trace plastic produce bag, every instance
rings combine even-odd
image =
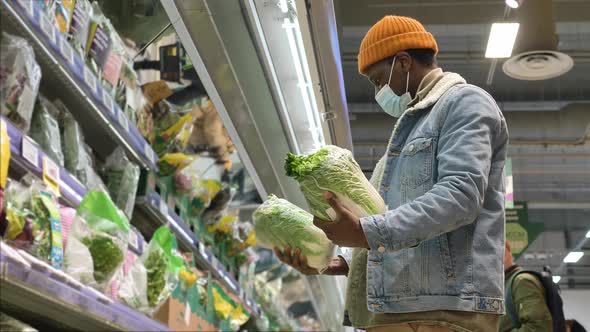
[[[6,192],[7,199],[6,212],[7,225],[3,237],[15,247],[23,249],[42,260],[50,263],[54,268],[61,269],[63,257],[60,214],[55,197],[47,191],[42,182],[32,177],[25,177],[23,180],[27,185],[12,181]]]
[[[104,173],[107,183],[108,190],[115,203],[125,214],[131,220],[134,207],[137,190],[140,174],[140,170],[137,165],[129,161],[121,147],[119,147],[107,158],[105,166]]]
[[[148,246],[148,249],[142,254],[142,260],[147,272],[148,281],[147,286],[147,296],[150,309],[152,315],[169,296],[179,283],[179,272],[184,263],[181,256],[177,252],[177,244],[174,236],[167,227],[163,226],[156,230]]]
[[[252,217],[255,225],[256,239],[258,244],[271,249],[276,247],[282,250],[288,246],[294,249],[299,248],[307,258],[310,266],[320,270],[326,267],[334,256],[335,252],[335,247],[322,230],[316,227],[313,223],[313,216],[307,212],[284,199],[280,199],[272,194],[269,199],[256,209]]]
[[[36,141],[44,152],[54,161],[59,165],[63,167],[64,165],[64,156],[62,150],[61,135],[58,120],[59,114],[59,110],[48,100],[44,96],[40,95],[35,106],[29,133],[32,139]]]
[[[78,264],[88,264],[80,259],[86,255],[80,245],[85,246],[90,254],[93,267],[93,277],[97,284],[89,283],[102,291],[122,263],[127,247],[128,240],[129,224],[125,217],[117,208],[105,192],[91,190],[84,197],[77,211],[78,217],[74,222],[71,229],[66,252],[77,249],[80,255],[77,260],[67,260],[66,265],[67,272],[80,268]],[[66,253],[67,258],[74,257]]]
[[[41,76],[41,71],[35,59],[33,48],[25,39],[12,35],[3,32],[0,47],[0,114],[5,116],[19,128],[26,132],[28,131],[36,97],[38,93]]]
[[[387,210],[382,198],[365,176],[350,151],[336,146],[328,145],[309,155],[299,156],[289,153],[285,162],[285,168],[287,175],[295,179],[299,184],[300,188],[310,207],[312,214],[326,221],[334,220],[335,213],[323,196],[324,192],[329,191],[333,193],[347,209],[359,217],[363,217],[383,213]]]
[[[142,262],[138,258],[130,267],[126,275],[121,271],[122,276],[121,276],[118,288],[117,298],[131,307],[143,312],[149,312],[149,307],[147,293],[147,287],[148,283],[147,276],[147,271]]]
[[[171,126],[165,130],[156,134],[154,145],[154,150],[158,155],[162,155],[166,153],[177,153],[184,152],[190,136],[191,134],[193,117],[192,113],[187,113],[179,119]]]

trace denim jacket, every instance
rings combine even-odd
[[[398,120],[384,156],[375,168],[376,185],[389,208],[386,213],[362,218],[361,223],[370,247],[366,272],[368,310],[377,313],[394,313],[451,310],[500,314],[504,313],[504,282],[503,259],[505,230],[504,199],[504,169],[508,140],[507,127],[503,116],[493,98],[482,89],[468,84],[457,74],[446,72],[425,98],[407,110]]]

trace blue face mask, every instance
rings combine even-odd
[[[390,73],[389,79],[387,84],[382,87],[376,94],[375,99],[377,102],[386,113],[394,117],[399,118],[407,108],[412,99],[410,93],[408,92],[409,78],[409,72],[407,73],[406,88],[406,92],[401,96],[396,95],[393,91],[389,86],[391,79],[395,62],[395,58],[394,58]]]

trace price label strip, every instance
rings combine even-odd
[[[19,0],[19,5],[23,8],[27,10],[27,14],[32,18],[34,18],[34,1],[28,0]]]
[[[106,89],[103,89],[102,92],[102,97],[103,103],[109,112],[114,115],[113,100]]]
[[[60,51],[63,57],[73,66],[75,65],[74,54],[72,47],[69,44],[66,38],[61,38],[60,43]]]
[[[83,76],[84,74],[84,80],[85,84],[89,87],[92,93],[95,94],[97,86],[96,85],[96,78],[88,67],[86,67],[85,66]]]
[[[121,109],[118,113],[118,120],[121,125],[125,130],[127,132],[129,132],[129,125],[127,117],[123,111]]]
[[[60,196],[60,190],[59,186],[60,176],[60,171],[58,165],[48,157],[44,155],[43,160],[43,180],[50,190],[58,197]]]
[[[160,213],[165,217],[168,215],[168,208],[166,202],[162,199],[160,199],[159,206]]]
[[[39,161],[38,157],[39,151],[36,145],[29,137],[25,136],[24,135],[22,142],[22,154],[23,158],[37,168],[39,167]]]
[[[56,40],[55,29],[47,17],[43,16],[41,16],[39,22],[41,30],[45,36],[49,38],[49,39],[52,44],[56,44]]]

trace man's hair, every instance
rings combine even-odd
[[[411,49],[403,50],[406,52],[418,63],[425,67],[430,68],[437,64],[436,58],[434,50],[427,48],[422,48],[420,49]],[[393,62],[394,56],[390,56],[392,57],[387,58],[389,62]]]
[[[436,64],[436,60],[435,51],[431,49],[427,48],[422,48],[424,49],[409,49],[405,51],[416,61],[422,65],[426,67],[431,67]]]

